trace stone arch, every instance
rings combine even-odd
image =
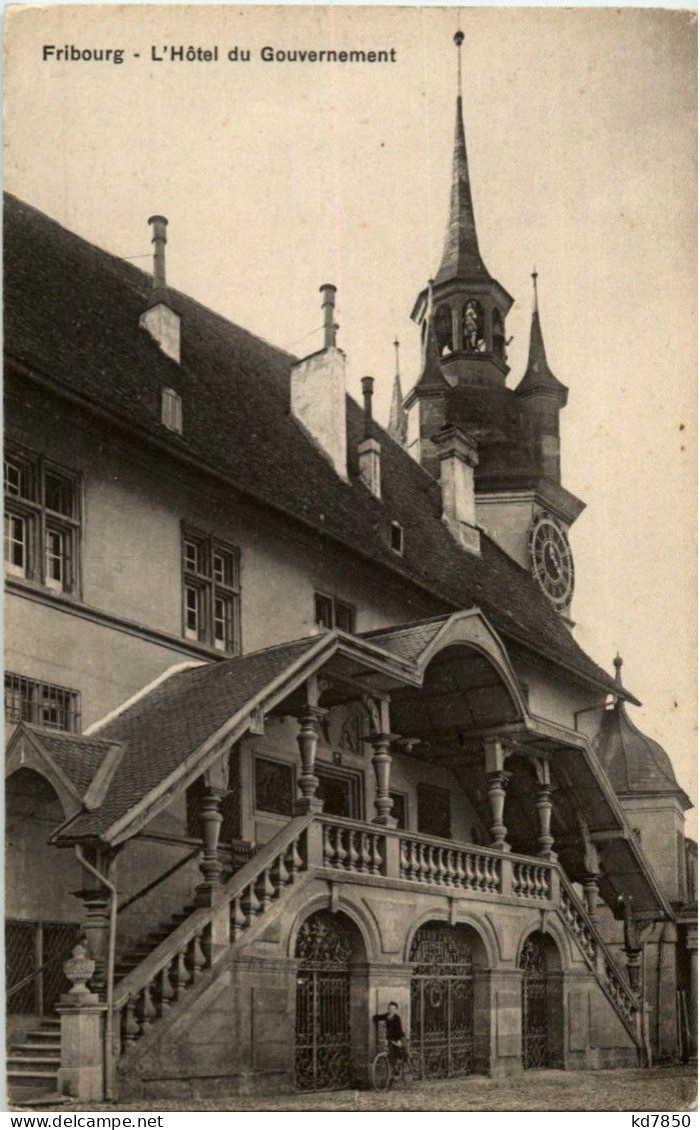
[[[328,910],[333,913],[341,913],[349,919],[360,935],[364,952],[362,956],[358,955],[356,960],[364,962],[378,960],[381,953],[381,941],[376,923],[366,910],[344,898],[332,899],[331,895],[318,895],[306,903],[293,921],[287,944],[287,956],[291,958],[295,956],[298,935],[302,925],[311,915],[321,910]]]
[[[420,1055],[425,1076],[435,1078],[489,1071],[490,1066],[491,1026],[492,1019],[490,973],[488,962],[488,949],[481,932],[473,921],[450,922],[445,915],[425,915],[414,930],[407,957],[412,967],[411,984],[411,1037],[414,1050]]]
[[[572,963],[572,954],[568,936],[556,920],[550,919],[545,922],[543,930],[541,920],[531,919],[527,926],[522,930],[518,939],[516,950],[515,964],[516,968],[520,968],[520,960],[525,943],[532,934],[541,933],[547,938],[548,970],[552,972],[562,973],[568,970]]]
[[[563,965],[559,946],[551,933],[537,929],[529,932],[522,940],[519,949],[517,964],[522,973],[522,1023],[522,1064],[525,1069],[542,1068],[558,1068],[564,1066],[564,1014]]]
[[[404,961],[409,962],[411,953],[416,935],[421,927],[432,921],[470,927],[476,933],[482,948],[478,951],[479,962],[483,968],[490,970],[497,966],[499,959],[499,949],[496,935],[491,924],[487,921],[469,913],[459,912],[452,923],[447,910],[436,908],[424,912],[414,920],[408,931],[404,951]]]
[[[359,925],[345,910],[321,906],[304,914],[296,931],[293,954],[296,960],[295,1045],[295,1080],[298,1090],[309,1091],[346,1088],[363,1078],[368,1057],[368,1030],[369,1000],[365,942]]]
[[[82,872],[73,852],[67,849],[59,849],[49,843],[50,834],[66,819],[63,800],[48,775],[23,765],[10,774],[5,784],[6,948],[7,981],[9,989],[17,985],[46,961],[52,962],[46,972],[9,996],[7,1002],[11,1029],[19,1016],[50,1011],[59,992],[68,988],[61,982],[59,961],[70,949],[80,932],[81,906],[72,894],[82,886]],[[42,952],[42,962],[33,961],[40,944]]]

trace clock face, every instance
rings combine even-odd
[[[534,517],[531,525],[529,537],[529,549],[532,572],[543,591],[558,609],[562,609],[570,603],[572,597],[574,584],[574,568],[572,555],[566,532],[556,519],[544,512]]]

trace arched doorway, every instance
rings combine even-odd
[[[320,910],[312,914],[302,923],[296,940],[295,955],[299,962],[296,985],[295,1062],[295,1081],[298,1089],[306,1091],[342,1089],[353,1082],[352,1013],[352,963],[365,954],[362,939],[356,926],[346,915]]]
[[[534,932],[526,938],[521,951],[518,964],[523,973],[522,988],[522,1062],[525,1069],[549,1068],[562,1066],[562,1012],[561,989],[561,963],[558,950],[553,940],[543,933]]]
[[[411,1038],[413,1049],[421,1055],[424,1076],[436,1078],[469,1074],[487,1067],[483,1060],[488,1043],[487,1035],[489,1012],[487,1001],[481,999],[487,987],[485,980],[485,946],[474,929],[465,925],[451,926],[442,922],[427,922],[417,930],[411,946],[409,959],[413,966],[411,982]]]
[[[60,800],[50,780],[24,765],[9,776],[5,784],[6,819],[5,834],[6,897],[5,905],[6,1003],[10,1036],[21,1030],[23,1017],[51,1014],[59,997],[70,986],[63,973],[62,964],[81,935],[79,904],[71,894],[81,886],[81,870],[72,852],[59,850],[49,844],[49,836],[67,817]]]

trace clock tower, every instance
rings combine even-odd
[[[507,387],[508,372],[506,319],[514,301],[508,292],[488,271],[479,246],[470,180],[461,89],[461,48],[465,37],[460,30],[454,38],[458,53],[458,83],[449,213],[442,256],[435,276],[417,298],[411,317],[422,327],[422,362],[420,376],[404,401],[407,423],[406,448],[428,473],[439,478],[440,466],[435,440],[443,427],[457,426],[476,442],[479,460],[474,472],[477,523],[513,558],[526,569],[568,622],[574,579],[573,561],[567,532],[585,505],[561,485],[560,419],[569,391],[549,367],[540,319],[536,271],[533,275],[534,298],[527,367],[516,387]]]

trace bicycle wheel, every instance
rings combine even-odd
[[[406,1070],[409,1076],[410,1080],[421,1080],[423,1077],[422,1060],[419,1053],[411,1051],[408,1056],[408,1061],[406,1065]]]
[[[387,1053],[379,1053],[375,1058],[372,1067],[372,1081],[373,1089],[377,1092],[386,1091],[390,1086],[392,1079],[392,1072]]]

